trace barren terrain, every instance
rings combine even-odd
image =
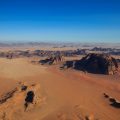
[[[104,97],[103,93],[107,93],[110,96],[120,101],[120,75],[101,75],[95,74],[85,73],[81,71],[76,71],[71,69],[65,70],[60,70],[58,65],[47,66],[43,66],[39,64],[32,64],[31,62],[34,58],[20,58],[12,59],[0,58],[0,99],[3,98],[1,97],[15,88],[19,88],[20,84],[25,84],[28,86],[34,84],[36,85],[28,88],[31,90],[35,89],[37,92],[34,94],[38,94],[41,96],[40,99],[36,99],[41,103],[36,103],[35,105],[31,105],[25,112],[24,107],[26,92],[19,92],[19,90],[10,98],[6,101],[0,105],[0,119],[3,120],[82,120],[88,117],[92,120],[120,120],[120,109],[110,105],[109,100]],[[37,85],[40,85],[40,90],[38,89]]]

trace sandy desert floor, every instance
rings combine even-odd
[[[12,90],[21,83],[26,83],[28,86],[32,84],[40,85],[40,89],[38,93],[41,97],[40,103],[32,106],[28,110],[24,111],[24,101],[26,93],[22,92],[18,92],[9,99],[4,103],[0,104],[0,120],[85,120],[80,117],[90,116],[92,120],[93,115],[96,120],[120,120],[120,109],[111,106],[109,100],[104,97],[102,93],[107,93],[111,96],[119,100],[120,101],[120,75],[101,75],[85,73],[69,69],[70,70],[60,70],[59,65],[47,66],[43,66],[36,64],[32,64],[30,58],[24,58],[10,59],[12,60],[1,58],[0,61],[0,96],[5,94]]]

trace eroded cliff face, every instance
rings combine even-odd
[[[63,68],[65,65],[67,69],[67,67],[72,67],[77,70],[80,70],[92,73],[99,74],[115,74],[118,70],[118,64],[115,58],[111,57],[110,55],[104,54],[98,54],[92,53],[90,54],[89,54],[84,57],[80,60],[73,61],[69,62],[71,61],[68,62],[68,61],[64,64]]]

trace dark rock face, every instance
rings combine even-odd
[[[105,74],[113,74],[117,71],[118,67],[118,65],[115,59],[112,57],[108,55],[104,54],[88,54],[88,55],[84,57],[79,61],[75,63],[75,69],[81,69],[92,73]]]
[[[61,62],[65,60],[64,59],[62,55],[52,55],[52,56],[44,60],[41,60],[40,63],[43,64],[47,64],[51,65],[52,64],[56,64]]]
[[[108,99],[110,103],[110,104],[112,107],[120,109],[120,101],[118,101],[118,100],[114,98],[109,96],[108,94],[104,93],[104,97]]]
[[[74,61],[66,61],[64,65],[59,68],[63,69],[67,68],[66,69],[68,68],[72,68],[73,67]]]
[[[27,86],[23,85],[22,87],[21,85],[21,91],[26,91],[27,90]]]
[[[87,71],[88,72],[98,74],[115,74],[117,72],[118,68],[118,64],[115,58],[111,57],[110,55],[104,54],[98,54],[93,53],[89,54],[84,57],[80,60],[78,60],[74,61],[72,67],[77,70]],[[64,66],[68,66],[68,62],[66,62]]]
[[[25,101],[29,103],[33,103],[34,96],[35,96],[33,91],[29,91],[27,94],[26,99],[25,97]]]
[[[25,110],[26,112],[26,108],[27,109],[29,104],[32,103],[33,103],[34,97],[35,95],[33,91],[28,91],[27,95],[25,99],[25,105],[24,103]]]
[[[112,106],[116,108],[119,108],[120,110],[120,102],[119,101],[115,101],[111,103],[111,107]]]

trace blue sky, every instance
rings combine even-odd
[[[33,41],[54,42],[120,42],[120,0],[0,0],[0,41],[4,42],[5,41],[13,41],[18,42],[16,41],[22,42]]]

